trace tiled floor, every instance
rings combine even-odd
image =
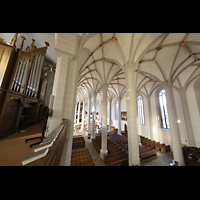
[[[173,157],[173,156],[172,152],[169,152],[162,154],[159,152],[157,152],[157,154],[158,158],[151,161],[145,163],[141,163],[141,166],[169,166],[170,163],[172,163]],[[86,132],[84,131],[78,131],[73,135],[82,135],[84,137],[85,141],[85,147],[88,148],[93,159],[95,166],[106,166],[101,159],[99,154],[94,147],[88,138],[88,136],[86,136]]]

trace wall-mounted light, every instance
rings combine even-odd
[[[177,119],[177,123],[180,123],[182,121],[178,120]]]

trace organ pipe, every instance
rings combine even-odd
[[[38,48],[34,45],[34,48],[32,45],[32,49],[28,48],[27,49],[26,51],[22,51],[22,48],[20,48],[16,64],[15,73],[13,77],[12,83],[10,86],[10,90],[14,91],[12,92],[20,93],[28,97],[35,98],[37,98],[38,91],[39,87],[42,68],[44,61],[44,57],[46,54],[47,49],[50,43],[46,42],[45,41],[46,47]]]

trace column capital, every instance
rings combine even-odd
[[[55,33],[55,49],[59,56],[59,54],[65,54],[69,56],[71,60],[72,59],[73,59],[74,56],[75,58],[77,46],[77,33]]]

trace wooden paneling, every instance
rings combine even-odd
[[[0,138],[4,137],[14,132],[16,123],[16,119],[18,115],[20,106],[20,101],[18,100],[14,100],[16,101],[8,101],[6,105],[5,104],[5,109],[2,116],[1,120],[0,133]]]

